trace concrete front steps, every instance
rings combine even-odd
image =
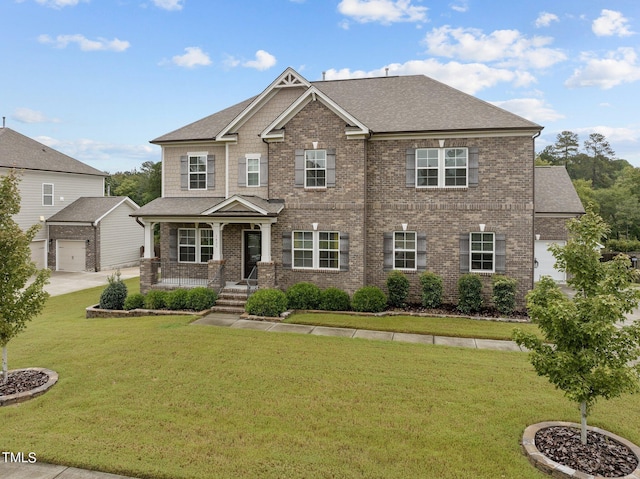
[[[224,287],[219,295],[215,305],[213,306],[212,311],[217,312],[234,313],[241,314],[245,312],[245,307],[247,299],[247,290],[246,286],[240,285],[233,285]]]

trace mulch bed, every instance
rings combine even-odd
[[[436,315],[457,316],[463,315],[454,304],[443,304],[438,308],[426,308],[419,303],[417,304],[409,304],[401,310],[412,313],[420,313]],[[472,314],[471,316],[486,319],[495,319],[499,318],[516,320],[520,321],[529,320],[529,317],[526,311],[515,311],[507,317],[499,312],[494,308],[482,308],[481,311]]]
[[[539,451],[550,459],[560,464],[585,473],[610,478],[622,477],[632,473],[638,465],[638,460],[633,452],[626,446],[602,434],[592,431],[587,431],[587,445],[583,445],[580,440],[580,429],[563,426],[555,426],[539,430],[535,436],[535,444]]]
[[[8,381],[4,384],[0,384],[0,396],[7,396],[32,390],[44,385],[49,381],[49,376],[45,373],[40,371],[26,370],[21,371],[16,371],[8,373]]]

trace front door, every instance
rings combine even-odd
[[[244,233],[244,265],[243,278],[247,279],[252,270],[257,264],[257,263],[261,258],[261,231],[255,230],[246,230]],[[254,279],[256,277],[254,272]]]

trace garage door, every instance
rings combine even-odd
[[[57,240],[57,270],[62,271],[85,271],[86,246],[84,241],[61,240]]]
[[[564,272],[559,271],[554,268],[555,259],[551,252],[547,248],[552,244],[564,245],[566,241],[556,240],[537,240],[535,243],[535,257],[538,263],[534,273],[535,281],[539,280],[541,276],[549,276],[558,281],[563,282],[566,280],[566,276]]]
[[[40,240],[38,241],[34,241],[30,243],[31,255],[31,259],[36,265],[37,269],[43,269],[46,267],[46,263],[45,240]]]

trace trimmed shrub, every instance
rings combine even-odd
[[[392,271],[388,276],[386,282],[388,293],[388,302],[391,307],[402,308],[406,306],[406,300],[409,293],[410,283],[405,274],[400,271]]]
[[[436,308],[441,307],[443,295],[443,278],[432,272],[425,272],[420,275],[420,279],[422,295],[422,306],[429,308]]]
[[[480,311],[483,302],[482,295],[482,283],[479,277],[474,274],[469,273],[461,276],[458,281],[458,302],[457,309],[464,314],[468,314]]]
[[[131,310],[140,308],[144,308],[145,296],[141,293],[135,293],[128,295],[124,303],[124,310]]]
[[[510,315],[515,310],[516,296],[517,282],[515,279],[500,275],[495,275],[493,278],[493,301],[496,308],[501,314]]]
[[[116,273],[108,277],[108,285],[102,293],[101,295],[99,304],[101,309],[121,310],[124,308],[124,304],[127,296],[127,287],[120,279],[120,273],[118,270]]]
[[[352,300],[352,309],[359,312],[375,312],[373,313],[384,311],[387,303],[387,298],[383,291],[379,288],[374,286],[366,286],[357,290],[354,294]]]
[[[286,292],[287,303],[288,309],[318,309],[321,297],[321,289],[317,286],[311,283],[305,282],[300,282],[288,288]]]
[[[349,294],[339,288],[329,287],[322,291],[321,294],[319,309],[329,311],[347,311],[351,309],[351,304]]]
[[[189,290],[186,303],[186,308],[198,311],[202,311],[210,308],[214,306],[217,299],[217,294],[214,290],[204,287],[197,287]]]
[[[168,309],[173,310],[183,310],[188,309],[188,298],[189,292],[185,289],[177,289],[168,293],[166,300],[166,305]]]
[[[162,309],[166,308],[166,303],[168,295],[167,291],[159,290],[150,290],[146,295],[144,301],[144,309]]]
[[[272,317],[277,317],[287,310],[287,296],[281,291],[274,288],[267,288],[263,289],[259,289],[248,298],[245,309],[248,313],[252,315]]]

